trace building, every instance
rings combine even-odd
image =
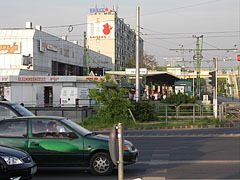
[[[103,77],[97,76],[31,76],[0,76],[0,96],[10,101],[17,103],[24,103],[24,105],[29,107],[34,106],[32,107],[39,106],[56,106],[56,107],[60,106],[60,97],[61,91],[63,87],[71,87],[84,88],[89,89],[96,88],[94,81],[98,81]]]
[[[135,30],[131,29],[129,24],[125,24],[124,19],[118,17],[117,12],[113,10],[109,11],[108,8],[93,8],[95,9],[90,9],[90,13],[87,18],[87,40],[88,46],[91,50],[96,51],[112,58],[112,66],[113,64],[112,70],[118,70],[125,69],[127,60],[127,58],[131,57],[135,57],[136,53],[136,35]],[[143,41],[140,37],[140,53],[144,54],[143,53]]]
[[[74,75],[79,76],[83,75],[83,63],[84,47],[79,46],[77,42],[73,42],[67,41],[67,37],[61,38],[55,36],[42,31],[41,26],[38,26],[34,29],[31,22],[26,22],[26,29],[18,29],[0,30],[0,76],[11,75],[24,76],[28,75],[33,76],[46,76],[50,75],[55,76],[60,75]],[[103,70],[112,69],[112,62],[111,58],[107,56],[91,50],[88,50],[87,60],[89,69],[100,76],[103,72]]]

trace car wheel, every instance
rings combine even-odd
[[[111,173],[113,169],[113,164],[109,155],[109,154],[102,152],[101,153],[97,153],[92,156],[90,160],[90,166],[91,172],[95,175],[107,175]]]

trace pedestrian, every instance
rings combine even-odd
[[[147,100],[147,93],[145,89],[143,95],[142,99],[145,101]]]
[[[158,93],[159,92],[155,91],[154,96],[154,100],[157,101],[158,99]]]
[[[129,91],[129,99],[130,101],[133,100],[133,95],[131,91]]]

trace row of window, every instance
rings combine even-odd
[[[73,132],[68,128],[58,122],[57,122],[53,120],[33,120],[31,125],[32,138],[68,138],[68,135]],[[10,120],[8,121],[0,121],[0,137],[12,137],[23,138],[27,138],[28,134],[28,125],[27,120]]]

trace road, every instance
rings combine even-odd
[[[140,152],[139,162],[133,165],[126,166],[124,172],[125,180],[132,180],[138,178],[145,180],[178,179],[230,179],[240,179],[240,128],[218,128],[216,129],[206,129],[184,130],[169,130],[137,131],[125,132],[125,138],[133,142]],[[87,168],[40,168],[37,174],[32,180],[75,180],[79,179],[96,180],[112,180],[117,179],[117,168],[110,176],[104,177],[97,177],[91,174]]]

